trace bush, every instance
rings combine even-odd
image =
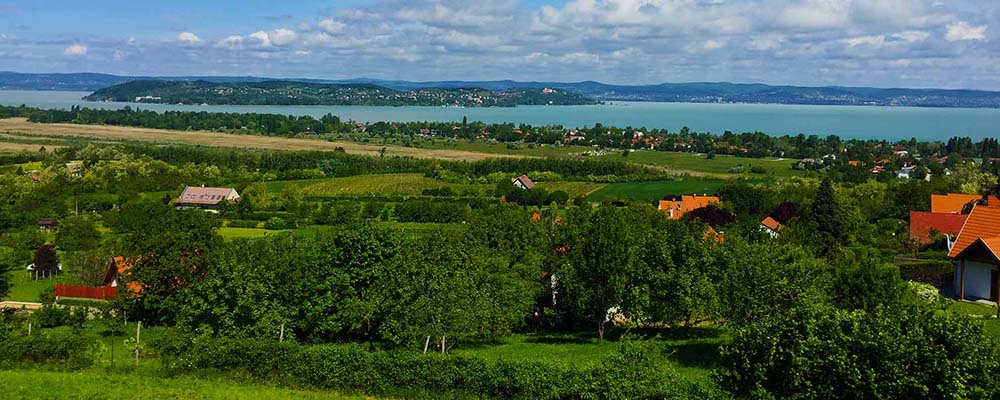
[[[294,227],[292,223],[282,218],[277,217],[273,217],[265,221],[263,225],[264,229],[272,230],[276,230],[289,229]]]
[[[51,328],[68,325],[81,325],[87,320],[86,309],[73,307],[61,306],[53,304],[45,304],[33,313],[32,315],[38,326],[42,328]]]
[[[753,166],[749,169],[751,173],[760,174],[766,174],[767,170],[763,167],[757,166]]]
[[[280,343],[272,341],[199,337],[195,339],[173,332],[154,343],[168,372],[190,372],[191,368],[231,371],[239,375],[294,386],[310,386],[324,389],[361,390],[369,394],[420,393],[420,397],[433,397],[437,394],[452,392],[471,394],[476,397],[530,399],[587,399],[700,398],[722,397],[717,389],[711,386],[693,384],[676,376],[658,351],[652,351],[652,346],[624,343],[619,351],[602,362],[585,368],[530,361],[487,360],[459,355],[422,354],[417,352],[371,350],[366,345],[298,345],[291,342]]]
[[[95,361],[99,344],[95,337],[84,334],[77,330],[62,329],[38,330],[30,336],[19,334],[11,334],[0,337],[0,365],[9,367],[13,367],[23,363],[34,363],[43,364],[59,370],[77,370],[90,367]]]
[[[737,395],[758,398],[891,399],[942,398],[989,399],[1000,393],[1000,381],[994,372],[1000,367],[1000,355],[994,342],[985,334],[984,326],[961,315],[914,307],[882,308],[872,311],[849,311],[823,307],[803,307],[771,321],[746,325],[735,330],[732,344],[723,348],[725,369],[718,376],[722,384]]]

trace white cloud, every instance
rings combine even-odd
[[[724,44],[719,41],[715,40],[708,40],[704,42],[703,47],[706,49],[712,50],[713,49],[717,49],[723,46],[723,45]]]
[[[187,44],[192,45],[200,43],[202,40],[196,34],[189,32],[182,32],[177,35],[178,40]]]
[[[929,32],[914,30],[896,33],[891,35],[894,38],[902,40],[910,43],[921,42],[925,40],[930,36]]]
[[[287,45],[293,42],[297,38],[297,34],[291,30],[283,28],[279,28],[271,31],[258,31],[249,35],[249,37],[258,40],[260,45],[264,47],[269,47],[276,46],[278,47]]]
[[[331,19],[324,19],[319,22],[318,25],[325,32],[333,34],[342,32],[346,26],[344,23]]]
[[[850,46],[854,47],[856,46],[865,45],[877,47],[881,46],[885,43],[885,39],[886,39],[884,35],[874,35],[870,36],[863,36],[845,39],[844,42]]]
[[[296,27],[299,31],[306,32],[312,31],[312,26],[308,23],[304,22],[300,22]]]
[[[86,45],[78,44],[74,44],[69,46],[64,49],[64,54],[71,56],[81,56],[86,55],[88,51],[88,47]]]
[[[233,49],[239,48],[243,46],[244,40],[243,36],[237,35],[231,35],[219,41],[216,45],[217,47]]]
[[[947,30],[945,36],[946,40],[951,41],[960,41],[973,40],[980,41],[985,40],[986,25],[978,26],[973,26],[965,21],[958,21],[947,26]]]
[[[116,61],[120,61],[124,59],[126,55],[126,54],[120,50],[115,50],[113,53],[113,60]]]

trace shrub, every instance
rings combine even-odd
[[[4,336],[0,336],[0,365],[13,366],[24,363],[34,363],[43,364],[58,370],[77,370],[89,367],[94,363],[99,345],[95,337],[84,334],[77,330],[63,329],[40,330],[32,335],[11,334]]]
[[[68,325],[82,325],[86,320],[86,309],[73,307],[54,305],[56,304],[45,304],[31,315],[41,328],[51,328]]]

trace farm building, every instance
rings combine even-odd
[[[238,203],[241,199],[241,197],[234,188],[202,187],[189,186],[184,189],[179,197],[174,202],[177,209],[203,209],[213,211],[219,205],[223,203],[230,204]]]
[[[784,225],[779,222],[770,216],[769,216],[761,221],[760,226],[761,231],[769,235],[773,238],[778,236],[779,232],[784,229]]]
[[[533,189],[535,185],[527,175],[523,175],[512,179],[512,183],[517,187],[521,189],[528,190]]]

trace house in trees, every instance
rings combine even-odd
[[[968,215],[957,213],[943,213],[912,211],[910,213],[910,224],[909,235],[910,239],[917,242],[923,247],[930,245],[935,241],[935,236],[942,235],[948,240],[949,250],[954,243],[953,241],[958,235],[966,221]]]
[[[707,206],[710,204],[721,204],[721,200],[717,196],[697,195],[682,195],[679,200],[661,200],[657,208],[662,212],[666,213],[670,219],[678,220],[685,214],[693,210]]]
[[[512,183],[517,187],[524,190],[529,190],[533,189],[535,185],[530,179],[527,175],[522,175],[512,179]]]
[[[119,256],[111,258],[104,279],[103,283],[105,287],[116,287],[121,283],[122,279],[134,265],[137,259]],[[129,282],[127,285],[127,289],[134,294],[138,294],[141,292],[141,288],[136,282]]]
[[[784,229],[784,225],[779,222],[772,217],[768,216],[760,222],[760,230],[773,238],[777,237],[780,231]]]
[[[953,260],[955,267],[955,291],[959,298],[998,300],[998,288],[1000,288],[1000,208],[992,208],[980,205],[974,205],[957,238],[948,255]]]
[[[203,187],[205,186],[197,187],[189,186],[184,189],[179,197],[174,202],[176,208],[180,210],[185,209],[202,209],[217,212],[216,209],[220,204],[234,204],[240,201],[241,197],[234,188]]]
[[[38,220],[38,226],[40,231],[45,232],[50,232],[55,231],[58,225],[58,222],[56,218],[42,218]]]

